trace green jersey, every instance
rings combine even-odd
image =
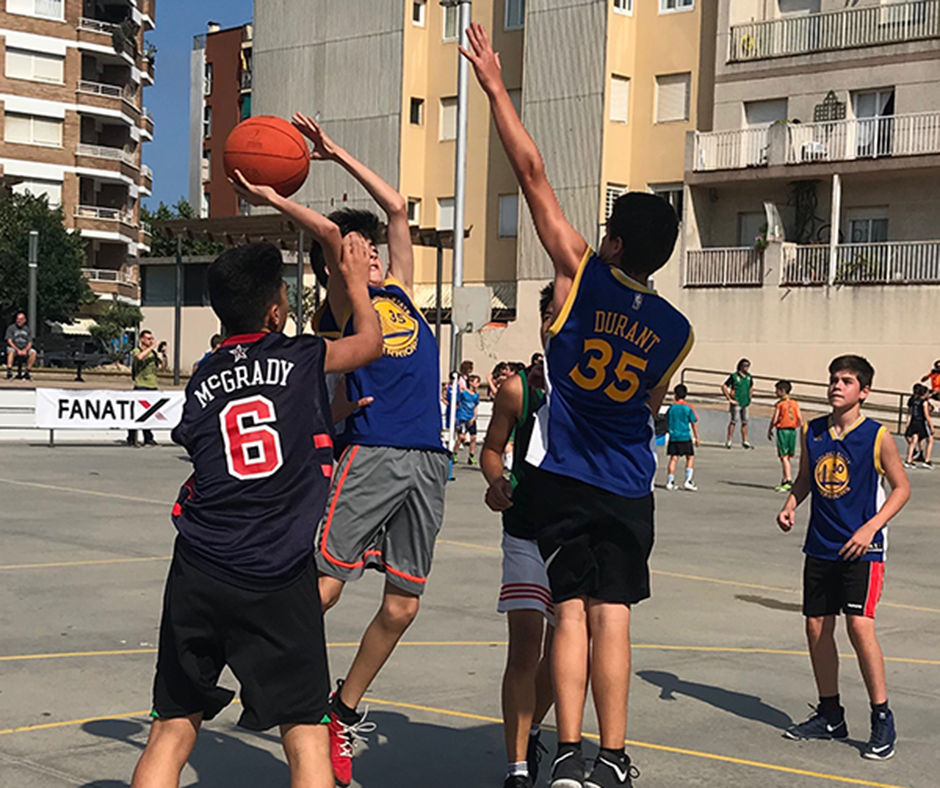
[[[753,384],[752,376],[748,373],[741,374],[735,371],[726,381],[725,384],[728,388],[732,389],[734,398],[737,404],[742,407],[748,407],[751,403],[751,392]]]

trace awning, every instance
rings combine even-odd
[[[97,325],[96,319],[88,318],[77,318],[72,324],[66,324],[49,321],[47,323],[51,333],[73,336],[91,336],[90,330],[91,326]]]

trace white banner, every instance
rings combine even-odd
[[[185,397],[184,391],[135,390],[131,391],[36,388],[36,427],[44,429],[94,430],[127,429],[167,430],[175,427],[181,419]]]

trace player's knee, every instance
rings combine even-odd
[[[854,615],[850,615],[846,617],[846,627],[849,635],[853,639],[866,636],[874,631],[874,619],[863,616]]]
[[[155,719],[152,724],[147,746],[151,749],[158,748],[164,751],[169,756],[181,757],[185,761],[196,740],[201,721],[201,715],[192,715],[185,717],[166,719]]]
[[[805,627],[807,635],[811,638],[816,639],[822,636],[828,631],[832,632],[832,623],[830,620],[831,617],[821,616],[808,616],[805,620]]]
[[[402,595],[386,595],[382,606],[381,613],[387,624],[394,629],[404,630],[413,622],[419,610],[420,602],[418,596]]]

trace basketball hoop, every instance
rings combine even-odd
[[[476,334],[476,342],[479,349],[487,358],[491,359],[498,360],[498,348],[501,340],[507,328],[507,324],[490,322],[489,324],[482,326]]]

